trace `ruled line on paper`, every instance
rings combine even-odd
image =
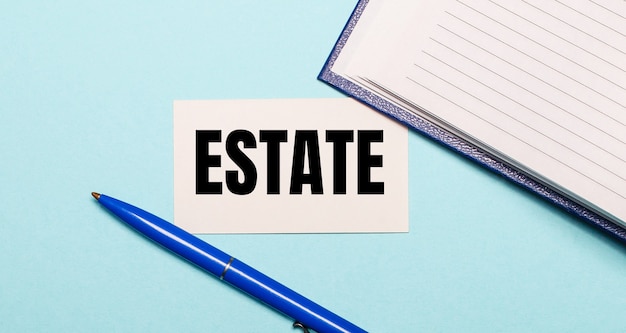
[[[613,14],[626,20],[626,17],[606,7],[602,5],[597,3],[598,2],[591,0],[587,0],[590,2],[594,4],[599,7],[600,7]],[[626,0],[623,1],[626,2]]]
[[[558,38],[582,51],[593,56],[598,59],[624,72],[624,69],[619,66],[596,54],[588,50],[566,38],[554,32],[549,30],[542,26],[530,20],[529,19],[514,12],[493,1],[490,2],[508,12],[533,25]],[[493,21],[509,29],[512,29],[504,24],[466,4],[460,1],[457,1],[462,4]],[[625,52],[605,42],[600,40],[593,36],[589,36],[591,37],[623,54],[626,54]],[[529,38],[527,36],[523,35],[525,38]],[[569,24],[562,21],[564,23],[569,25]],[[619,86],[623,89],[625,88]]]
[[[486,49],[459,35],[449,30],[444,27],[441,27],[444,29],[474,46],[478,48],[492,56],[526,74],[560,92],[575,100],[580,103],[590,108],[609,119],[623,126],[626,126],[626,124],[597,108],[558,87],[534,74],[529,72],[510,61],[503,58]],[[435,42],[439,43],[436,39],[430,38]],[[549,66],[546,66],[552,69],[554,69]],[[558,69],[554,71],[559,72]],[[458,52],[451,49],[453,51],[458,53]],[[620,142],[624,143],[621,139]]]
[[[624,37],[626,37],[626,35],[623,33],[609,26],[578,10],[558,0],[552,0],[571,10],[597,23],[598,24],[603,26],[623,36]],[[623,53],[625,52],[621,51],[619,51]]]
[[[457,68],[445,61],[425,51],[421,52],[449,67],[464,76],[469,78],[487,88],[507,99],[517,104],[554,125],[562,129],[597,148],[626,164],[626,160],[596,143],[576,132],[562,125],[556,121],[534,110],[527,105],[518,101],[478,79]],[[484,69],[534,96],[543,101],[565,112],[569,116],[573,117],[593,127],[608,137],[622,144],[626,144],[619,139],[603,130],[572,114],[568,111],[515,82],[490,69],[470,58],[452,49],[448,46],[440,43],[442,46],[472,62]],[[606,169],[608,171],[625,180],[626,179],[610,170]],[[578,152],[567,146],[568,149],[581,156]],[[426,71],[422,66],[416,64],[414,65]],[[590,161],[599,166],[604,167],[591,160]]]
[[[495,39],[533,60],[551,70],[590,90],[599,95],[611,101],[620,106],[622,105],[619,102],[615,101],[594,89],[574,78],[527,53],[516,48],[496,38]],[[438,23],[439,27],[458,37],[479,48],[503,61],[504,61],[519,69],[536,78],[537,77],[522,69],[515,65],[511,62],[504,59],[485,49],[473,42]],[[558,90],[570,96],[597,111],[622,125],[626,125],[621,121],[602,111],[584,102],[559,88],[558,88],[551,84],[546,83]],[[537,78],[543,82],[545,82],[543,79]]]
[[[489,68],[466,55],[461,53],[440,41],[434,38],[430,37],[431,40],[452,52],[462,57],[510,83],[527,92],[557,108],[571,116],[588,125],[614,140],[622,144],[626,144],[626,142],[603,129],[560,106],[526,87],[523,86]],[[490,53],[492,55],[502,61],[510,65],[524,73],[563,93],[594,110],[604,115],[608,118],[624,126],[624,124],[603,113],[599,110],[589,105],[557,87],[532,74],[508,61]],[[591,143],[601,149],[606,151],[603,147],[589,141]],[[432,55],[424,51],[421,51],[432,57],[437,58]],[[621,160],[624,161],[621,157],[615,156]],[[607,151],[609,154],[613,155],[613,153]],[[489,53],[488,51],[483,49],[484,51]],[[582,138],[580,135],[576,134],[578,136]]]
[[[433,90],[426,85],[419,82],[410,77],[405,77],[410,81],[438,96],[443,99],[476,117],[516,139],[539,152],[549,158],[564,166],[578,174],[586,178],[600,186],[622,198],[626,199],[626,196],[609,187],[590,176],[581,172],[580,170],[556,158],[550,154],[524,140],[524,139],[514,134],[507,131],[496,124],[490,121],[457,103],[453,100]],[[472,95],[467,94],[479,100],[490,107],[500,112],[502,112],[483,100]],[[447,83],[463,92],[467,93],[462,89],[442,79],[442,81],[447,82]],[[436,77],[441,78],[435,75]]]
[[[502,109],[490,104],[483,99],[461,88],[447,80],[419,65],[416,66],[428,73],[470,96],[511,119],[543,137],[553,142],[569,151],[606,171],[623,180],[626,181],[626,178],[612,170],[600,164],[588,156],[582,154],[574,148],[570,147],[564,143],[559,141],[540,131],[534,127],[512,116],[508,113],[503,111]],[[625,161],[588,140],[533,110],[526,105],[512,98],[464,72],[445,62],[427,53],[426,54],[459,73],[467,77],[490,90],[520,106],[538,116],[582,139],[623,162]]]
[[[477,12],[495,22],[515,33],[549,51],[578,66],[612,84],[621,89],[626,91],[626,89],[619,84],[609,79],[593,70],[566,56],[545,45],[540,43],[533,39],[520,32],[515,30],[493,18],[488,16],[485,14],[477,11]],[[475,29],[489,36],[510,47],[514,48],[520,52],[525,53],[498,38],[487,32],[477,27],[473,24],[466,21],[453,14],[448,11],[446,11],[447,14],[453,17]],[[608,64],[622,71],[625,71],[618,66],[600,58]],[[617,101],[611,100],[623,107],[626,107]]]
[[[437,88],[422,80],[428,80],[419,75],[413,75],[416,77],[407,76],[406,79],[448,102],[456,106],[492,126],[500,130],[545,156],[550,159],[564,166],[587,179],[597,184],[622,198],[626,199],[626,177],[620,174],[626,170],[626,161],[624,157],[620,157],[619,154],[623,154],[622,151],[626,151],[625,143],[625,139],[620,139],[623,135],[617,133],[622,133],[626,130],[625,123],[622,119],[624,113],[613,116],[610,113],[604,112],[605,107],[600,106],[612,105],[607,111],[612,111],[617,112],[620,108],[626,111],[620,91],[626,91],[624,87],[618,83],[604,76],[586,65],[587,64],[593,65],[594,63],[598,66],[599,62],[588,62],[595,59],[605,64],[622,72],[626,72],[617,64],[597,54],[591,52],[580,45],[566,38],[555,33],[549,29],[538,24],[532,21],[533,19],[537,20],[537,17],[524,17],[522,13],[515,13],[501,5],[496,3],[492,0],[485,1],[484,6],[488,13],[482,11],[459,0],[455,1],[465,7],[460,6],[454,10],[443,11],[453,21],[445,20],[437,24],[439,31],[447,33],[456,37],[456,42],[454,38],[450,39],[450,37],[440,38],[436,36],[446,36],[444,35],[429,36],[432,45],[437,44],[450,52],[467,60],[459,63],[459,59],[453,61],[457,66],[450,63],[444,52],[440,47],[438,53],[442,53],[443,59],[428,50],[422,49],[422,54],[432,59],[436,60],[441,64],[437,65],[431,63],[428,65],[423,66],[416,62],[413,65],[420,69],[423,73],[427,73],[443,82],[454,89],[449,90],[441,87]],[[491,65],[488,58],[477,61],[473,54],[469,55],[463,51],[457,51],[454,43],[457,43],[462,40],[469,44],[465,48],[470,45],[481,50],[496,59],[503,62],[500,66],[507,64],[513,68],[529,76],[553,89],[553,91],[548,90],[546,91],[540,89],[541,93],[535,92],[536,86],[529,86],[520,81],[516,82],[504,76],[489,68]],[[511,133],[500,125],[506,125],[506,121],[502,119],[503,123],[499,125],[500,121],[496,120],[488,120],[480,114],[470,110],[475,107],[468,102],[464,102],[458,98],[459,92],[467,95],[499,113],[513,120],[518,124],[532,131],[534,139],[531,139],[531,132],[524,134],[525,130],[518,126],[516,131],[523,131],[518,133]],[[593,141],[589,138],[585,137],[588,133],[578,130],[573,127],[569,128],[560,124],[556,121],[549,118],[553,112],[558,112],[558,109],[569,117],[583,123],[601,133],[606,138],[610,138],[610,142],[614,142],[605,146]],[[567,132],[570,137],[574,136],[590,145],[593,146],[598,153],[587,155],[587,152],[579,152],[577,147],[571,146],[571,143],[557,136],[552,137],[550,131],[544,132],[537,129],[536,124],[527,123],[525,122],[533,119],[540,119],[536,116],[543,118],[545,128],[559,128],[560,131]],[[502,10],[514,15],[526,22],[530,23],[541,30],[539,31],[535,30],[533,37],[540,36],[539,41],[534,39],[515,28],[502,23],[504,19],[498,16],[498,20],[494,16],[494,12],[502,12]],[[596,115],[604,117],[605,121],[600,121],[600,124],[596,125],[570,112],[564,107],[560,105],[561,99],[556,96],[557,92],[569,97],[571,100],[567,103],[571,109],[573,100],[579,103],[579,107],[584,109],[596,111],[593,113],[586,113],[590,115]],[[557,51],[553,48],[546,45],[546,41],[555,39],[551,38],[546,39],[546,34],[553,36],[577,49],[585,52],[592,57],[580,58],[582,63],[568,57],[562,53]],[[578,160],[585,160],[589,169],[579,168],[574,167],[575,164],[569,165],[567,160],[563,160],[558,156],[553,156],[552,151],[546,151],[536,144],[536,143],[541,141],[541,137],[548,140],[557,146],[566,149],[562,152],[569,155],[567,158]],[[531,112],[534,116],[525,120],[523,118],[517,119],[502,110],[502,104],[498,105],[501,101],[494,104],[490,103],[496,94],[502,97],[524,109]],[[553,82],[555,77],[561,77],[574,83],[583,88],[580,92],[576,87],[575,93],[571,93],[559,87],[558,80],[553,84],[531,72],[539,73],[542,70],[539,68],[544,68],[552,72],[556,75],[551,75]],[[483,81],[488,79],[481,76],[488,72],[492,74],[496,76],[512,85],[511,88],[520,89],[514,97],[508,95],[509,92],[504,93],[505,90],[499,90]],[[459,85],[446,79],[446,73],[455,76],[463,76],[471,80],[488,89],[491,92],[479,92],[478,90],[474,93],[463,88],[463,84]],[[594,83],[598,88],[593,87],[580,80],[583,79],[594,77],[601,79],[604,83],[604,86],[612,85],[620,90],[612,90],[612,96],[605,94],[601,89],[603,84]],[[529,64],[528,62],[522,61],[515,56],[516,53],[533,61],[540,66],[532,65],[530,71],[523,68],[515,63]],[[483,72],[477,72],[477,77],[470,75],[466,72],[468,61],[482,68]],[[481,44],[487,45],[487,47],[499,49],[508,48],[512,51],[503,52],[499,51],[496,53],[501,53],[504,57],[499,56],[493,51],[479,45],[472,40],[475,38],[481,40]],[[529,45],[528,42],[537,46],[544,51],[534,48],[536,55],[525,51],[527,49],[519,49],[524,45]],[[568,66],[556,68],[546,61],[554,62],[562,59],[570,64]],[[504,34],[498,32],[497,36],[489,32],[493,31],[497,25],[506,29],[511,33]],[[496,24],[487,24],[483,21],[480,25],[474,24],[479,18],[476,14],[486,18]],[[552,106],[540,111],[533,109],[532,103],[539,105],[546,103]],[[579,72],[582,70],[594,76],[584,75],[579,79],[574,77],[577,70]],[[502,39],[506,36],[516,36],[517,42],[511,43]],[[445,66],[458,74],[450,74],[450,71],[444,71],[438,74],[442,67]],[[528,94],[533,95],[533,101],[522,100],[520,96],[528,96]],[[544,60],[542,57],[546,51],[556,56],[552,56]],[[586,99],[591,99],[588,103],[577,96],[584,95]],[[609,163],[606,160],[609,156],[615,159],[614,162]],[[605,66],[596,68],[603,69],[607,74],[608,67]],[[612,125],[605,129],[606,121],[609,121]],[[486,36],[496,42],[487,42]],[[520,38],[526,40],[526,43],[519,43]],[[621,53],[625,53],[613,46],[611,47]],[[615,13],[606,8],[603,9],[609,13]],[[456,20],[457,23],[450,25],[448,23]],[[597,40],[590,33],[586,35]],[[548,17],[541,17],[541,19],[550,20]],[[569,26],[564,20],[558,20]],[[457,32],[456,29],[463,29],[462,32]],[[550,98],[542,95],[546,92]],[[594,94],[597,96],[592,98],[589,94]],[[594,171],[592,165],[596,167],[598,171]],[[616,178],[607,178],[609,174]],[[530,139],[535,143],[533,144],[526,139]],[[573,85],[565,85],[572,89]],[[529,3],[525,0],[520,0],[527,4]],[[461,28],[464,24],[469,30],[465,28]],[[611,149],[617,149],[617,151],[611,151]],[[597,29],[590,23],[592,28]],[[521,45],[519,48],[514,44]],[[601,169],[604,173],[599,174]],[[560,1],[556,3],[563,5]],[[586,91],[583,95],[581,91]],[[480,64],[481,61],[486,65]],[[557,18],[551,15],[553,19]],[[542,36],[540,32],[544,31]],[[615,60],[616,52],[613,58]],[[610,179],[616,179],[612,182]],[[470,12],[475,14],[469,15]],[[538,7],[530,5],[534,8]],[[592,42],[588,38],[587,41]],[[496,64],[495,68],[499,68]],[[522,89],[525,93],[521,93]],[[597,102],[603,100],[605,102]],[[594,151],[590,149],[588,152]],[[568,161],[572,164],[572,160]],[[517,23],[522,25],[522,22]],[[469,90],[474,90],[474,87]],[[606,93],[611,93],[611,90]],[[539,113],[544,111],[544,114]],[[517,28],[522,27],[518,25]],[[482,37],[475,37],[482,35]],[[529,7],[528,10],[532,11]],[[469,36],[465,37],[461,35]],[[476,71],[479,69],[473,69]]]
[[[521,0],[523,2],[541,12],[559,21],[580,32],[596,40],[601,43],[605,44],[605,45],[618,51],[624,54],[626,54],[625,52],[608,43],[602,39],[591,34],[560,18],[536,6],[531,4],[527,1]],[[609,29],[615,31],[615,30],[609,27]]]

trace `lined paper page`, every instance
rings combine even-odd
[[[454,132],[487,147],[499,156],[566,193],[626,222],[626,2],[599,0],[459,0],[446,2],[440,11],[428,14],[438,18],[423,37],[424,27],[418,27],[413,39],[410,31],[402,38],[415,43],[404,48],[413,52],[408,63],[398,60],[400,64],[394,69],[383,69],[380,73],[352,74],[365,77],[366,82],[374,82],[419,106],[434,118],[452,128]],[[394,63],[389,57],[385,62]]]

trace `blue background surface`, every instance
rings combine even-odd
[[[181,99],[290,98],[340,97],[339,93],[315,79],[356,1],[60,1],[3,1],[0,5],[0,302],[0,332],[291,332],[290,321],[137,236],[98,206],[89,193],[96,190],[129,201],[171,221],[173,214],[172,100]],[[614,332],[626,330],[626,247],[512,184],[413,132],[410,136],[410,234],[279,235],[205,235],[201,237],[372,332]]]

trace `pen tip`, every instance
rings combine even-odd
[[[93,192],[91,193],[93,197],[97,200],[101,199],[100,198],[100,194],[96,192]]]

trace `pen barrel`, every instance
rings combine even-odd
[[[367,332],[362,329],[290,289],[251,267],[225,253],[178,227],[152,214],[134,206],[105,195],[100,195],[98,201],[110,211],[139,232],[152,240],[223,280],[252,296],[319,333],[358,333]]]
[[[366,331],[292,290],[253,268],[238,260],[234,259],[224,275],[223,280],[290,317],[295,319],[305,326],[321,333],[360,333]]]
[[[173,224],[139,208],[108,196],[100,195],[99,202],[100,203],[130,226],[152,240],[212,274],[219,277],[226,268],[231,258],[231,256],[214,247]]]

